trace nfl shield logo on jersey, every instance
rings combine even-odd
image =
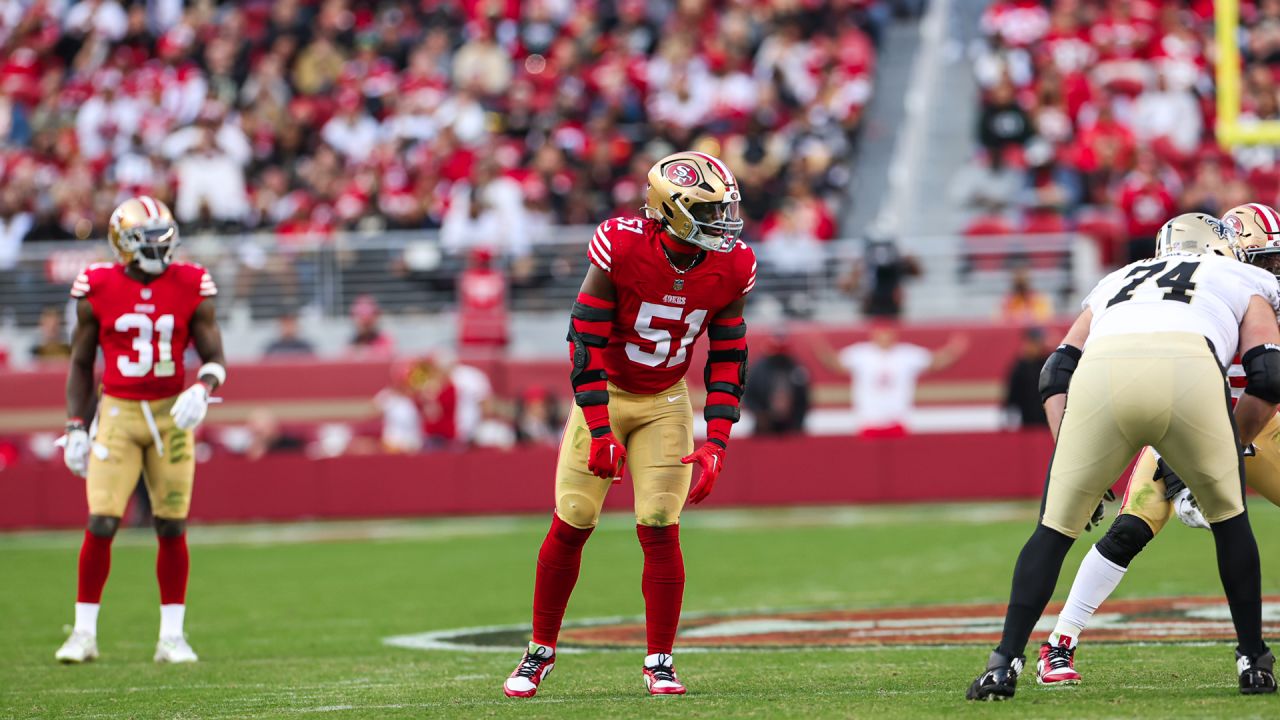
[[[683,290],[684,286],[684,279],[675,279],[673,282],[673,290],[678,291]]]

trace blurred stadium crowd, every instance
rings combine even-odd
[[[591,224],[642,204],[643,176],[652,160],[679,146],[722,153],[742,179],[749,239],[760,240],[773,230],[825,239],[834,236],[839,192],[874,73],[875,42],[891,12],[885,0],[615,0],[388,0],[367,3],[344,0],[248,0],[241,2],[6,0],[0,3],[0,213],[0,269],[11,263],[23,240],[101,238],[110,209],[128,194],[147,193],[170,202],[185,232],[270,230],[282,236],[391,228],[445,228],[445,242],[520,254],[533,225]]]
[[[1214,141],[1213,1],[1100,0],[995,0],[982,17],[985,45],[973,58],[982,96],[978,131],[982,162],[990,174],[971,191],[975,214],[966,232],[976,235],[1077,229],[1098,239],[1105,259],[1114,264],[1149,255],[1150,239],[1165,220],[1177,212],[1202,211],[1215,215],[1242,202],[1276,203],[1280,192],[1280,170],[1274,147],[1248,147],[1227,153]],[[1277,80],[1280,60],[1280,1],[1246,0],[1241,5],[1240,46],[1244,60],[1242,123],[1280,117]]]

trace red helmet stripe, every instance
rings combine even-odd
[[[734,176],[724,164],[718,159],[705,153],[694,151],[690,153],[703,159],[712,165],[717,171],[725,182],[730,185],[737,184]]]
[[[154,200],[148,196],[142,195],[138,198],[148,215],[148,219],[154,219],[159,216],[159,212]]]
[[[1250,203],[1245,206],[1252,209],[1259,217],[1264,230],[1269,234],[1280,232],[1280,214],[1273,208],[1267,205],[1259,203]]]

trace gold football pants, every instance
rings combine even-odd
[[[1157,463],[1157,458],[1150,448],[1144,448],[1129,480],[1121,513],[1133,515],[1143,519],[1155,534],[1159,533],[1172,514],[1172,503],[1164,499],[1165,493],[1165,484],[1163,480],[1153,481]],[[1255,440],[1256,454],[1244,458],[1245,478],[1246,485],[1274,504],[1280,507],[1280,414],[1270,420]]]
[[[1196,497],[1208,522],[1221,522],[1244,512],[1242,468],[1226,380],[1206,340],[1197,334],[1170,332],[1103,337],[1091,340],[1071,381],[1067,406],[1048,476],[1040,522],[1070,537],[1077,538],[1108,488],[1142,446],[1153,446],[1176,469]]]
[[[154,516],[167,519],[186,519],[189,510],[195,469],[193,433],[176,427],[169,412],[177,396],[153,401],[126,400],[103,395],[98,406],[97,428],[90,457],[86,482],[89,513],[116,518],[123,515],[141,473],[149,494]]]
[[[690,486],[693,466],[681,464],[681,458],[693,451],[693,414],[686,383],[683,379],[665,391],[651,395],[629,393],[609,384],[610,423],[613,432],[627,452],[626,463],[633,484],[635,517],[638,524],[659,527],[677,524]],[[596,526],[604,499],[613,481],[597,477],[589,471],[587,463],[591,439],[582,411],[575,404],[567,421],[559,452],[555,483],[556,513],[565,522],[577,528],[590,528]]]

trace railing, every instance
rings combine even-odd
[[[444,249],[436,231],[338,235],[324,238],[283,238],[270,235],[217,236],[204,235],[185,238],[179,256],[208,266],[219,288],[219,311],[248,313],[253,320],[271,319],[300,308],[327,318],[345,316],[356,296],[373,295],[387,314],[410,316],[439,313],[454,306],[458,274],[468,265],[468,252]],[[972,317],[985,315],[1007,288],[1007,274],[1015,267],[1028,267],[1036,287],[1066,302],[1089,288],[1100,272],[1092,243],[1080,235],[1064,234],[981,238],[938,236],[899,241],[903,252],[916,257],[923,275],[907,282],[909,315],[929,317]],[[766,244],[760,248],[760,279],[753,297],[753,311],[841,319],[859,313],[847,290],[867,246],[864,241],[847,239],[780,252]],[[89,263],[110,259],[105,241],[61,243],[26,243],[14,268],[0,270],[0,327],[30,328],[45,307],[65,307],[68,288],[78,272]],[[592,227],[546,228],[533,242],[529,256],[495,260],[508,273],[510,309],[533,312],[564,309],[576,294],[587,265],[586,246]],[[858,284],[865,292],[871,281],[864,276]]]

